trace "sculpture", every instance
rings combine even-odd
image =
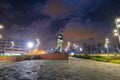
[[[58,41],[56,51],[57,52],[61,53],[62,51],[63,41],[64,43],[63,38],[63,31],[61,31],[58,37]]]

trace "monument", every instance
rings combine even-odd
[[[57,45],[56,49],[54,53],[43,54],[39,54],[40,58],[40,59],[45,60],[68,60],[69,58],[69,54],[63,51],[63,44],[64,40],[63,39],[63,31],[61,31],[58,36],[57,41]]]
[[[61,31],[58,37],[57,48],[56,47],[56,52],[61,53],[62,53],[63,41],[64,43],[63,38],[63,31]]]

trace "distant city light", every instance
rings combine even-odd
[[[0,29],[3,29],[3,27],[4,26],[0,25]]]
[[[118,18],[117,17],[116,22],[120,22],[120,18]]]
[[[33,48],[34,46],[34,44],[32,42],[28,42],[27,47],[29,48]]]
[[[118,36],[118,34],[116,33],[114,33],[114,36]]]
[[[69,49],[65,48],[65,52],[69,51],[67,50]]]
[[[71,52],[70,55],[72,56],[76,53],[73,52]]]
[[[120,24],[119,24],[116,26],[120,28]]]
[[[84,48],[79,47],[81,48],[79,48],[82,53],[83,49]]]
[[[55,49],[51,48],[51,52],[52,51]]]
[[[0,35],[0,40],[2,37],[2,35]]]
[[[107,37],[106,39],[106,43],[109,43],[109,39]]]
[[[114,29],[114,33],[117,33],[117,29]]]

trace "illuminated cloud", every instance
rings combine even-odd
[[[57,35],[61,29],[64,29],[65,39],[68,40],[73,40],[73,39],[77,41],[78,40],[82,42],[83,41],[87,41],[91,39],[101,40],[102,41],[101,39],[104,39],[104,36],[108,35],[108,34],[113,27],[109,24],[113,24],[113,18],[117,16],[115,15],[119,16],[120,7],[119,2],[118,0],[0,0],[0,24],[1,22],[4,26],[5,24],[5,35],[13,38],[24,39],[35,39],[36,37],[40,37],[42,42],[42,44],[46,45],[48,44],[51,46],[55,46],[57,37]]]
[[[64,0],[48,0],[48,3],[47,1],[46,5],[43,6],[43,13],[47,14],[48,15],[55,16],[64,15],[65,16],[67,14],[72,13],[70,12],[74,11],[75,7],[70,5],[65,4],[63,1]]]
[[[64,36],[66,41],[72,40],[70,41],[75,42],[79,42],[79,43],[83,41],[86,42],[84,41],[88,42],[90,40],[94,40],[98,42],[104,41],[103,40],[106,35],[104,35],[105,31],[107,34],[108,30],[105,29],[108,27],[103,27],[104,29],[104,31],[101,27],[100,29],[100,25],[102,28],[102,25],[100,23],[96,24],[92,23],[88,24],[85,24],[75,23],[74,22],[69,24],[65,27],[64,32]]]

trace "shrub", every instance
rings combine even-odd
[[[80,58],[83,56],[79,55],[74,55],[71,57]]]
[[[25,55],[21,57],[25,58],[23,59],[26,60],[30,60],[30,56],[29,55]]]
[[[114,60],[120,60],[120,56],[112,56],[111,58]]]
[[[85,54],[81,57],[85,59],[90,59],[91,57],[90,58],[89,54]]]

